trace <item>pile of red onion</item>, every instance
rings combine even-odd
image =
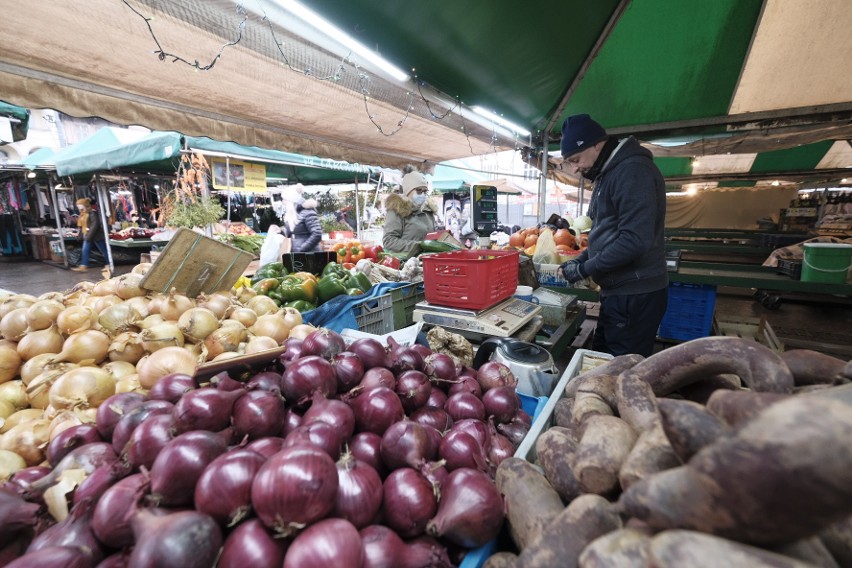
[[[530,427],[530,417],[522,410],[511,371],[499,362],[486,362],[478,370],[461,366],[446,354],[432,353],[428,348],[360,338],[347,346],[339,334],[321,328],[301,340],[287,339],[280,360],[247,380],[222,373],[203,386],[185,374],[162,376],[146,397],[135,393],[115,394],[98,408],[96,423],[68,427],[47,449],[49,467],[31,467],[14,474],[0,489],[0,565],[56,567],[213,567],[261,567],[308,568],[331,566],[421,568],[457,565],[468,551],[496,538],[504,519],[502,499],[492,480],[497,465],[513,452]],[[46,510],[48,501],[56,511],[57,488],[68,488],[67,477],[82,470],[86,479],[66,495],[68,516],[56,523]]]

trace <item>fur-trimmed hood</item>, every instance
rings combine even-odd
[[[385,201],[385,208],[390,211],[394,211],[402,217],[408,217],[415,208],[411,199],[400,194],[390,194]],[[434,215],[438,212],[437,206],[429,196],[423,206],[423,210],[430,212]]]

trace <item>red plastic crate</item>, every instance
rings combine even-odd
[[[513,295],[518,284],[519,251],[473,250],[456,251],[421,255],[421,260],[423,267],[426,299],[430,304],[476,310],[487,308]]]

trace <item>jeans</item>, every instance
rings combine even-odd
[[[89,258],[92,246],[92,241],[84,240],[83,243],[81,258],[79,265],[82,266],[89,266]],[[98,240],[94,243],[105,259],[108,259],[108,254],[105,241]]]

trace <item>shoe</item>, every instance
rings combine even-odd
[[[76,267],[71,269],[72,271],[77,272],[84,272],[88,270],[88,266],[82,265],[80,265]]]

